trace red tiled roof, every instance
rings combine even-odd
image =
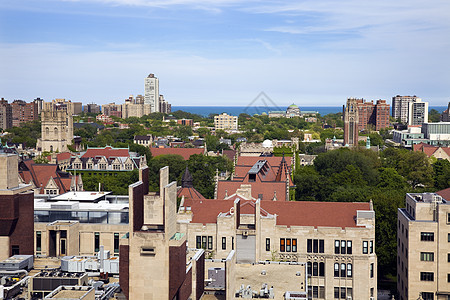
[[[65,152],[61,153],[58,153],[56,156],[58,161],[66,160],[71,159],[72,155],[70,152]],[[47,159],[50,160],[51,160],[51,155],[47,156]]]
[[[80,157],[85,157],[87,158],[91,157],[93,158],[97,157],[104,156],[108,159],[111,157],[129,157],[129,150],[125,148],[113,148],[110,146],[108,146],[104,148],[88,148],[87,151]]]
[[[156,157],[160,155],[165,155],[169,154],[178,155],[182,156],[184,160],[189,160],[190,156],[196,154],[203,154],[204,152],[204,148],[150,148],[153,157]]]
[[[258,199],[260,194],[262,194],[262,200],[272,200],[274,196],[274,192],[275,190],[278,201],[286,201],[286,182],[251,182],[229,181],[218,181],[218,189],[217,198],[223,200],[226,193],[228,197],[236,193],[236,190],[240,188],[242,184],[246,185],[250,184],[252,188],[251,187],[252,198]]]
[[[182,198],[184,195],[185,200],[188,199],[192,199],[196,200],[205,199],[205,197],[194,188],[181,187],[177,192],[177,198]]]
[[[357,227],[355,219],[358,210],[370,210],[370,203],[334,202],[321,202],[299,201],[282,202],[278,201],[262,201],[261,206],[262,214],[267,213],[277,216],[277,225],[292,226],[336,227]],[[234,200],[189,200],[185,202],[185,207],[190,207],[193,214],[192,223],[216,223],[219,212],[225,213],[230,211],[234,204]],[[248,205],[247,202],[255,202],[253,201],[246,201],[241,204],[241,214],[252,214],[254,211],[254,205]]]
[[[450,201],[450,188],[445,189],[440,191],[438,191],[435,193],[443,197],[445,200]]]
[[[234,161],[235,153],[236,155],[236,150],[223,150],[223,153],[222,154],[227,157],[232,161]]]
[[[70,191],[71,177],[67,178],[62,178],[58,175],[57,171],[58,169],[56,164],[35,164],[33,160],[28,160],[24,161],[29,171],[19,171],[19,175],[20,175],[26,184],[32,181],[37,188],[41,189],[39,193],[44,194],[44,188],[47,184],[52,177],[60,190],[60,193],[63,193],[67,191]]]
[[[259,160],[264,160],[268,161],[271,166],[279,166],[282,160],[282,157],[271,156],[271,157],[251,156],[239,156],[237,161],[237,165],[244,166],[252,166]],[[291,157],[285,157],[286,162],[288,166],[291,166]]]

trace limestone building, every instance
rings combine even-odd
[[[16,154],[4,153],[2,144],[0,142],[0,236],[0,261],[1,261],[13,255],[18,254],[33,255],[34,250],[33,239],[33,193],[29,184],[23,184],[19,182],[18,167],[18,157]]]
[[[217,116],[214,116],[214,120],[215,130],[237,130],[238,128],[238,117],[236,116],[231,116],[226,113],[223,113]]]
[[[349,98],[346,105],[343,109],[344,127],[344,145],[354,146],[358,146],[359,126],[359,120],[358,99],[353,98]]]
[[[47,152],[64,152],[68,150],[67,146],[72,144],[73,138],[73,119],[72,117],[74,109],[71,101],[63,99],[56,99],[51,102],[44,102],[43,109],[41,113],[41,137],[37,142],[38,151]]]
[[[199,200],[183,199],[177,214],[179,231],[186,233],[187,246],[205,249],[206,255],[216,259],[225,259],[231,250],[236,251],[236,263],[241,264],[250,264],[267,261],[306,262],[309,279],[309,285],[314,293],[313,299],[377,299],[377,258],[375,252],[375,215],[370,203],[355,203],[291,202],[250,200],[246,201],[237,196],[229,200]]]
[[[450,222],[450,189],[435,193],[407,193],[406,198],[406,208],[398,208],[397,246],[397,288],[400,300],[417,299],[419,295],[425,300],[447,300],[450,294],[450,250],[449,246],[450,240],[449,226]]]
[[[187,262],[186,254],[187,250],[186,234],[178,231],[176,214],[177,204],[177,191],[176,182],[169,183],[169,171],[167,166],[160,170],[160,193],[148,193],[148,168],[140,169],[140,181],[129,186],[130,204],[130,223],[128,239],[122,241],[120,248],[120,285],[128,299],[176,299],[187,300],[193,294],[192,299],[199,299],[203,292],[204,284],[203,272],[204,268],[204,252],[197,253],[192,261]],[[195,272],[196,268],[200,272]]]

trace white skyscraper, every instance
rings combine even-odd
[[[154,74],[149,74],[147,78],[145,78],[145,89],[144,100],[144,104],[149,104],[150,106],[150,111],[151,113],[155,112],[159,112],[159,82],[158,78],[155,77]]]

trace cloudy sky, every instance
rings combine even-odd
[[[46,99],[63,98],[90,103],[121,102],[131,94],[135,95],[144,93],[144,77],[153,72],[160,80],[160,92],[173,105],[248,105],[262,90],[279,106],[295,103],[301,106],[342,105],[347,97],[361,97],[367,99],[390,99],[395,95],[417,95],[435,105],[446,105],[450,100],[450,0],[380,0],[376,1],[354,0],[310,0],[306,1],[284,0],[72,0],[0,0],[0,96],[9,100],[22,99],[29,101],[37,97]]]

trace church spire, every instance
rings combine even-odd
[[[184,173],[182,177],[182,187],[185,188],[193,188],[193,180],[192,176],[189,171],[187,165]]]

